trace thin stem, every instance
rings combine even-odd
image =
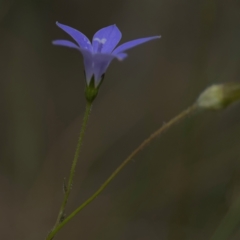
[[[149,144],[155,139],[162,133],[181,120],[191,113],[192,113],[197,109],[197,105],[195,104],[185,110],[165,124],[157,130],[146,139],[128,156],[123,162],[110,176],[94,194],[90,197],[81,205],[66,218],[51,232],[46,240],[51,240],[62,227],[67,223],[78,213],[96,198],[107,186],[117,175],[134,157]]]
[[[69,196],[71,191],[77,163],[83,140],[84,135],[89,117],[91,111],[92,103],[88,102],[87,102],[82,125],[80,132],[76,149],[74,157],[70,171],[70,173],[67,185],[64,190],[65,192],[63,201],[61,206],[59,212],[55,225],[52,231],[57,227],[59,223],[63,221],[65,212],[66,205],[68,201]],[[49,238],[47,239],[51,239],[53,238]]]

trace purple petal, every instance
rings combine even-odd
[[[111,54],[113,55],[120,61],[124,60],[128,55],[129,54],[123,53],[119,53],[115,54]]]
[[[90,51],[92,51],[92,47],[91,43],[87,37],[79,31],[73,28],[66,25],[61,24],[57,22],[56,21],[56,25],[72,37],[78,44],[81,48],[86,49]]]
[[[112,25],[101,29],[94,34],[92,42],[93,50],[93,52],[98,53],[96,52],[107,53],[111,53],[113,49],[114,49],[121,39],[122,35],[120,31],[117,27],[116,25]]]
[[[117,47],[113,52],[115,54],[117,54],[132,48],[140,44],[142,44],[149,41],[156,39],[158,39],[162,36],[153,36],[155,37],[150,37],[142,38],[130,41],[123,44]]]
[[[88,51],[86,50],[80,50],[82,53],[84,58],[84,62],[86,77],[87,84],[89,84],[93,76],[94,76],[94,79],[95,87],[98,87],[102,79],[103,73],[104,75],[111,62],[114,58],[117,58],[118,60],[122,60],[127,57],[127,54],[125,53],[113,54],[104,54],[100,53],[92,54]]]
[[[82,49],[80,50],[83,56],[84,65],[86,80],[87,84],[89,84],[94,73],[93,65],[94,67],[93,61],[93,57],[92,53],[87,50]]]
[[[67,40],[56,40],[51,43],[54,45],[55,45],[67,47],[74,48],[79,50],[80,48],[79,46],[72,42]]]
[[[109,54],[105,54],[97,53],[99,54],[94,54],[93,57],[94,64],[93,67],[94,74],[95,86],[96,87],[100,84],[103,74],[105,74],[105,73],[111,62],[116,56]]]

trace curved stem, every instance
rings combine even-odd
[[[50,233],[49,235],[53,232],[56,228],[64,219],[66,205],[68,201],[69,196],[72,188],[73,180],[77,163],[83,140],[84,135],[89,117],[91,111],[92,103],[88,102],[87,102],[82,125],[80,132],[76,149],[74,157],[70,171],[70,173],[68,181],[67,186],[64,186],[64,190],[65,192],[63,201],[59,211],[57,219],[54,227]],[[47,240],[48,239],[52,239],[54,237],[50,237],[48,236]]]
[[[195,104],[183,111],[178,115],[165,124],[157,130],[146,139],[128,156],[122,163],[110,176],[94,194],[90,197],[81,205],[75,210],[57,226],[56,227],[49,235],[49,237],[45,240],[51,240],[61,228],[63,228],[65,224],[69,222],[72,218],[84,208],[96,198],[107,186],[117,175],[134,157],[157,137],[166,130],[184,118],[191,113],[192,113],[197,109],[197,105]]]

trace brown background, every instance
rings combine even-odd
[[[68,213],[73,210],[96,190],[109,175],[140,142],[166,121],[194,102],[198,95],[208,86],[215,83],[239,81],[240,71],[240,1],[211,0],[36,0],[0,0],[0,7],[0,149],[0,235],[2,240],[43,240],[54,223],[63,195],[62,190],[63,178],[67,176],[73,156],[85,106],[83,66],[81,57],[77,51],[51,46],[51,40],[69,37],[54,25],[56,20],[76,28],[90,37],[100,28],[116,23],[123,33],[123,42],[136,38],[161,34],[161,40],[151,42],[129,51],[129,57],[122,63],[115,61],[111,64],[93,108],[68,208]],[[210,238],[229,209],[236,200],[240,192],[240,105],[236,104],[224,111],[197,114],[176,125],[136,157],[99,197],[76,217],[56,236],[56,240],[159,240],[205,240]],[[240,239],[240,231],[236,228],[230,239]]]

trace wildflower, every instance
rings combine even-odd
[[[57,40],[53,41],[53,44],[77,49],[82,53],[84,62],[85,74],[87,86],[86,90],[87,92],[88,98],[95,98],[95,96],[102,81],[105,73],[108,67],[112,60],[116,58],[121,61],[127,57],[125,51],[138,45],[147,42],[151,40],[160,38],[160,36],[156,36],[143,38],[138,39],[127,42],[117,47],[116,47],[120,40],[122,36],[120,31],[116,25],[111,25],[107,27],[101,29],[94,34],[92,42],[83,34],[79,31],[71,27],[56,22],[57,26],[71,36],[75,42],[73,42],[66,40]],[[89,95],[94,95],[92,97]]]

